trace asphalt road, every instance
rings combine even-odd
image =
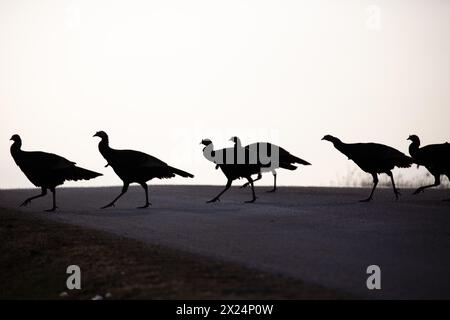
[[[223,196],[221,202],[210,204],[205,203],[222,189],[218,186],[155,186],[150,188],[150,200],[154,205],[147,209],[134,209],[144,203],[144,192],[138,188],[133,188],[118,202],[116,207],[104,210],[97,209],[108,203],[119,193],[120,188],[62,188],[58,190],[58,204],[61,209],[56,213],[46,213],[41,210],[51,207],[51,196],[36,200],[28,207],[19,209],[41,215],[47,218],[106,231],[150,243],[168,246],[227,261],[237,262],[244,265],[322,285],[365,298],[450,298],[450,202],[440,201],[450,197],[450,190],[432,190],[416,196],[410,196],[411,190],[403,190],[403,196],[396,202],[391,189],[380,189],[376,191],[374,201],[370,203],[357,203],[358,199],[365,198],[370,191],[366,189],[327,188],[281,188],[274,194],[263,192],[269,188],[257,188],[258,201],[253,204],[243,204],[244,200],[250,200],[250,190],[234,189]],[[35,190],[0,190],[0,207],[15,208],[27,197],[39,193]],[[366,286],[366,268],[370,265],[378,265],[381,269],[381,290],[368,290]]]

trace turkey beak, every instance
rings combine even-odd
[[[8,140],[13,141],[13,138],[12,137]]]
[[[99,136],[98,133],[97,133],[92,136],[94,137],[98,137]]]
[[[408,140],[412,140],[412,137],[410,136],[406,139]]]

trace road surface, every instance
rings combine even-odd
[[[269,188],[257,188],[258,201],[251,205],[242,202],[250,199],[250,190],[234,188],[223,196],[221,202],[210,204],[204,203],[222,190],[222,186],[155,186],[150,188],[150,200],[154,205],[144,210],[134,208],[144,204],[144,193],[139,187],[133,188],[118,202],[116,207],[104,210],[98,208],[108,203],[120,192],[120,187],[102,188],[58,188],[58,205],[61,209],[56,213],[46,213],[41,210],[51,207],[51,196],[35,200],[29,207],[19,209],[47,218],[110,232],[149,243],[167,246],[226,261],[236,262],[243,265],[321,285],[364,298],[450,298],[450,202],[440,201],[450,197],[450,190],[432,190],[416,196],[410,195],[412,190],[403,190],[403,195],[399,201],[395,201],[392,190],[379,188],[372,203],[357,203],[358,199],[366,198],[369,189],[281,187],[276,193],[265,193]],[[0,190],[0,207],[15,208],[27,197],[39,193],[37,189]],[[370,265],[378,265],[381,269],[381,290],[368,290],[366,286],[366,268]]]

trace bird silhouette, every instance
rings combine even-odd
[[[107,166],[111,166],[115,172],[123,182],[123,187],[121,193],[110,203],[101,208],[103,209],[114,206],[115,202],[128,191],[128,188],[131,183],[138,183],[144,188],[146,200],[145,205],[138,208],[148,208],[151,204],[148,198],[148,190],[147,181],[156,178],[162,179],[167,178],[172,178],[176,175],[187,178],[194,178],[192,174],[170,166],[164,162],[152,156],[142,152],[131,150],[117,150],[110,147],[108,135],[103,131],[99,131],[93,136],[101,138],[98,147],[100,152],[107,162]]]
[[[420,138],[416,135],[410,135],[407,140],[411,141],[409,148],[409,152],[415,163],[426,167],[428,171],[432,174],[435,180],[434,184],[419,187],[413,194],[417,194],[424,191],[425,189],[441,185],[440,184],[440,175],[446,175],[450,180],[450,145],[448,142],[439,144],[428,145],[420,148]],[[448,202],[450,199],[446,199]]]
[[[76,163],[54,154],[37,151],[30,152],[21,150],[22,141],[19,135],[15,134],[10,138],[13,142],[10,149],[11,154],[15,162],[28,179],[36,186],[41,188],[42,191],[40,195],[34,196],[27,199],[20,206],[26,206],[34,199],[45,196],[48,190],[52,191],[53,199],[53,204],[52,208],[45,211],[50,212],[57,210],[56,201],[56,187],[63,184],[67,180],[77,181],[78,180],[89,180],[102,175],[102,174],[75,166]]]
[[[354,143],[350,144],[344,143],[339,139],[330,135],[326,135],[321,139],[332,142],[335,148],[348,157],[349,160],[352,160],[364,171],[371,174],[373,178],[373,188],[368,198],[360,201],[363,202],[371,201],[378,182],[378,174],[384,173],[390,176],[394,192],[397,200],[400,193],[396,188],[393,175],[391,171],[394,167],[407,168],[411,166],[413,162],[412,159],[401,152],[391,147],[382,144],[372,143]]]
[[[289,170],[295,170],[298,168],[294,164],[308,165],[312,164],[293,155],[283,148],[268,142],[258,142],[242,147],[241,140],[235,136],[230,139],[235,144],[235,148],[244,148],[253,152],[257,155],[257,163],[261,164],[261,173],[258,174],[257,178],[252,181],[256,182],[262,178],[262,172],[271,172],[274,179],[274,184],[273,189],[267,192],[275,192],[277,189],[276,180],[277,176],[276,169],[281,168]],[[250,184],[246,182],[242,187],[246,187]]]
[[[243,150],[243,153],[238,153],[236,148],[227,148],[218,150],[214,150],[213,142],[209,139],[203,139],[200,144],[204,144],[203,154],[206,159],[216,164],[216,169],[220,168],[228,180],[225,187],[216,197],[206,202],[208,203],[220,201],[220,196],[230,188],[234,180],[242,178],[246,178],[251,187],[252,193],[252,199],[245,202],[250,203],[255,202],[256,198],[252,176],[253,174],[257,174],[261,172],[261,165],[257,163],[253,163],[249,160],[255,157],[250,150]]]

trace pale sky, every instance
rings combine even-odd
[[[70,1],[0,0],[0,188],[32,187],[9,154],[10,136],[16,133],[22,136],[24,150],[37,150],[57,153],[89,169],[102,172],[104,176],[87,182],[65,183],[66,186],[120,185],[120,181],[97,150],[98,139],[91,137],[96,131],[103,130],[109,134],[111,147],[142,150],[195,175],[195,179],[177,178],[156,183],[197,184],[225,184],[225,178],[202,154],[201,138],[210,138],[217,148],[231,146],[230,137],[238,135],[244,144],[260,141],[272,141],[314,165],[293,172],[279,170],[279,185],[327,186],[348,184],[348,175],[357,168],[329,143],[319,140],[326,134],[332,134],[347,142],[378,142],[387,144],[407,153],[410,134],[418,134],[424,144],[450,141],[450,1],[428,0],[344,1],[256,0],[208,0],[122,1],[102,0]],[[409,168],[394,171],[404,178],[424,177],[425,171]],[[272,184],[272,174],[266,174],[261,184]]]

